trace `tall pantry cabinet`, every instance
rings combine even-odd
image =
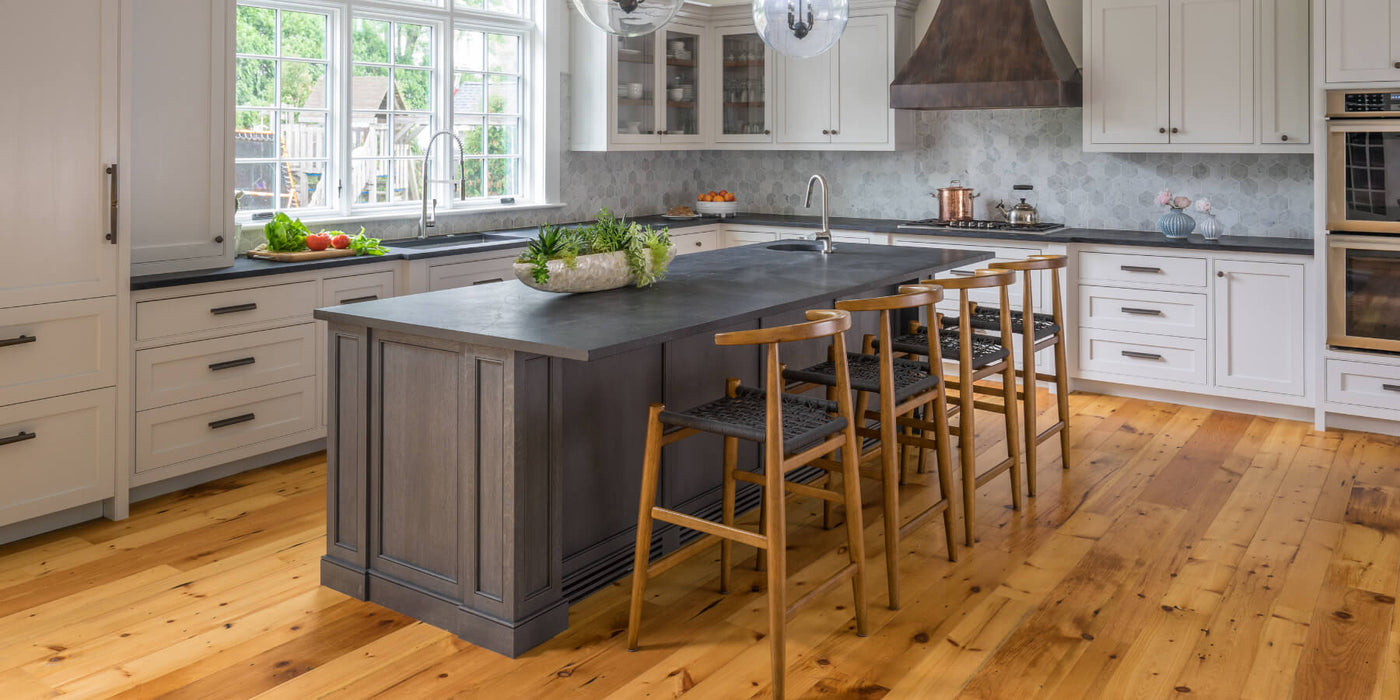
[[[121,127],[121,5],[118,0],[0,0],[0,91],[8,108],[0,111],[0,287],[0,515],[0,527],[80,506],[91,516],[125,517],[126,503],[124,444],[124,372],[129,254],[122,198]]]

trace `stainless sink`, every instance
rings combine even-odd
[[[504,242],[524,242],[523,238],[503,234],[483,233],[467,233],[431,237],[424,239],[407,239],[383,242],[386,247],[423,250],[453,247],[463,247]]]
[[[821,242],[796,242],[792,243],[782,243],[766,246],[768,250],[791,252],[822,252],[823,248]]]

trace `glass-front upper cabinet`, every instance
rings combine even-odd
[[[717,48],[720,70],[720,97],[715,102],[718,107],[718,130],[715,140],[723,142],[772,142],[772,129],[768,95],[771,82],[771,63],[767,47],[757,33],[750,28],[717,29]]]
[[[700,100],[703,89],[700,67],[704,50],[701,29],[673,25],[662,32],[657,32],[662,37],[665,60],[663,75],[666,95],[657,102],[663,106],[660,112],[662,119],[661,135],[663,141],[691,142],[699,140],[701,133]]]
[[[636,37],[617,37],[615,47],[616,104],[614,132],[619,142],[654,143],[658,129],[655,103],[657,64],[657,38],[650,34]]]

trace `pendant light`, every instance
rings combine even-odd
[[[588,23],[607,33],[627,37],[634,37],[651,33],[669,23],[680,10],[684,0],[572,0],[574,6]]]
[[[846,26],[849,13],[849,0],[753,0],[753,16],[756,27],[763,41],[780,54],[801,58],[813,57],[825,53],[838,41]]]

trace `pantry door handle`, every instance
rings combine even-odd
[[[1161,273],[1162,269],[1159,267],[1139,266],[1129,265],[1120,265],[1120,269],[1123,271],[1145,273]]]
[[[214,371],[220,371],[244,366],[253,365],[256,361],[256,357],[247,357],[238,359],[214,363],[208,365],[209,370]]]
[[[3,340],[0,340],[0,348],[14,346],[37,342],[37,337],[35,336],[22,334],[17,337]]]
[[[258,307],[256,303],[241,304],[223,307],[217,307],[210,310],[212,315],[221,315],[256,310]]]
[[[1153,353],[1148,353],[1129,350],[1122,350],[1121,352],[1122,356],[1137,359],[1160,360],[1164,359],[1162,355]]]
[[[1163,316],[1164,314],[1160,309],[1152,309],[1128,307],[1121,307],[1121,312],[1127,314],[1145,316]]]
[[[4,446],[17,443],[35,439],[38,435],[33,432],[20,431],[18,434],[0,439],[0,446]]]
[[[215,430],[255,420],[255,413],[248,413],[241,415],[215,421],[208,423],[208,427]]]
[[[371,301],[377,300],[380,298],[376,295],[369,295],[347,299],[340,302],[342,305],[346,305]]]
[[[109,176],[110,199],[109,210],[109,233],[105,235],[106,240],[113,244],[117,244],[119,213],[118,184],[118,164],[112,163],[104,170]]]
[[[1382,384],[1382,389],[1386,391],[1396,392],[1400,392],[1400,385],[1390,384]]]

